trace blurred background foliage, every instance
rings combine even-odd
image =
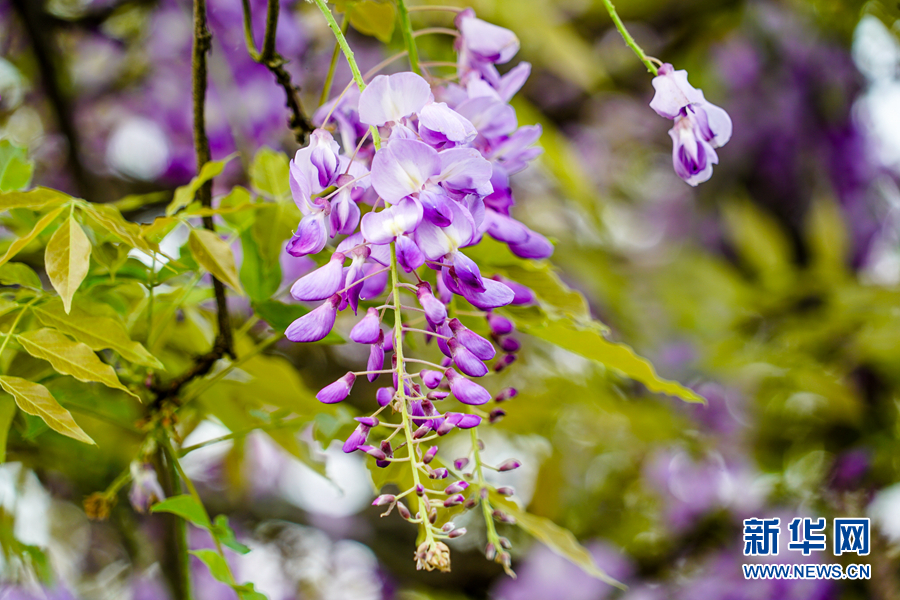
[[[536,599],[898,598],[900,408],[900,122],[900,14],[895,3],[818,0],[632,0],[617,8],[646,53],[689,71],[691,82],[732,115],[735,132],[710,182],[691,189],[672,173],[667,122],[649,110],[650,76],[620,40],[600,0],[474,0],[478,16],[516,31],[534,71],[515,104],[520,122],[543,125],[541,166],[514,179],[519,218],[556,241],[553,263],[565,283],[586,295],[591,313],[670,378],[689,385],[709,401],[703,407],[655,394],[592,361],[590,341],[526,336],[521,359],[500,377],[521,391],[508,405],[506,418],[484,435],[492,460],[523,459],[515,481],[521,507],[568,528],[588,547],[598,565],[630,587],[624,592],[597,581],[511,527],[502,532],[514,541],[516,581],[480,557],[482,533],[474,519],[454,549],[453,574],[416,574],[410,560],[413,532],[367,507],[374,493],[360,462],[330,451],[326,479],[314,445],[345,438],[370,389],[356,390],[348,406],[322,407],[313,394],[361,358],[339,343],[299,347],[278,342],[242,363],[238,373],[187,387],[196,408],[185,418],[185,464],[212,513],[225,513],[252,553],[235,558],[236,571],[273,598]],[[30,179],[100,203],[114,202],[132,221],[150,223],[195,174],[189,114],[189,4],[181,0],[0,0],[0,164],[0,188],[18,189]],[[82,499],[108,486],[139,451],[142,409],[118,390],[100,386],[77,394],[63,378],[47,384],[104,452],[53,434],[36,417],[16,416],[0,475],[0,534],[5,598],[40,597],[35,585],[54,598],[165,598],[162,517],[137,515],[122,498],[106,522],[87,521]],[[246,298],[232,298],[236,315],[252,308],[276,329],[303,308],[268,301],[313,264],[284,261],[282,245],[298,218],[287,196],[286,157],[296,149],[281,89],[244,51],[239,0],[209,0],[213,45],[210,132],[215,160],[239,151],[215,183],[222,205],[264,212],[250,220],[246,210],[220,215],[234,236]],[[764,516],[871,516],[874,524],[870,582],[744,582],[741,573],[741,519]],[[165,287],[166,269],[150,283],[143,263],[97,233],[91,233],[96,277],[83,287],[88,314],[120,320],[131,314],[146,285],[157,286],[155,320],[125,324],[177,373],[213,342],[214,316],[193,283]],[[334,39],[307,3],[285,1],[277,42],[309,113],[318,105]],[[391,3],[370,1],[337,3],[351,18],[351,42],[364,71],[403,48]],[[192,259],[174,221],[161,221],[155,242],[190,270]],[[449,37],[418,37],[420,52],[439,74],[451,76],[439,63],[454,59]],[[203,569],[196,570],[197,598],[226,597]],[[41,378],[45,363],[18,353],[14,373]],[[452,26],[444,12],[415,12],[415,28]],[[263,338],[251,319],[237,333],[239,355]],[[38,217],[14,212],[3,218],[8,232],[28,231]],[[340,59],[333,90],[342,89],[350,75]],[[803,559],[783,550],[779,560],[843,561],[828,555]]]

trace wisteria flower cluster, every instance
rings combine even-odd
[[[297,343],[324,339],[334,326],[337,312],[350,308],[356,315],[361,301],[375,303],[387,292],[387,303],[369,307],[349,333],[354,342],[370,346],[367,369],[349,373],[320,391],[317,399],[329,405],[346,399],[359,375],[372,382],[389,373],[393,380],[376,392],[377,411],[363,418],[343,447],[345,452],[366,452],[383,468],[394,462],[410,462],[413,486],[397,495],[383,495],[374,501],[425,527],[425,541],[416,553],[418,568],[449,570],[449,550],[440,540],[464,534],[438,515],[438,510],[463,505],[469,509],[485,498],[464,496],[473,474],[463,473],[468,457],[457,460],[453,469],[431,466],[439,447],[432,442],[455,429],[469,429],[504,416],[500,407],[488,412],[472,408],[510,399],[516,391],[509,388],[494,396],[474,380],[499,370],[514,362],[519,344],[512,335],[513,323],[491,309],[535,301],[531,290],[514,282],[485,276],[463,249],[478,243],[485,234],[507,244],[513,253],[524,258],[546,258],[553,253],[551,242],[512,217],[513,198],[508,179],[541,152],[532,146],[541,133],[540,126],[519,126],[509,101],[527,79],[531,66],[524,62],[501,77],[495,65],[511,60],[520,45],[513,32],[484,22],[468,9],[457,16],[459,82],[434,88],[420,75],[410,72],[376,76],[364,90],[352,89],[320,109],[314,117],[320,126],[291,162],[290,181],[293,198],[304,215],[286,250],[295,257],[322,252],[331,238],[345,234],[326,264],[298,280],[290,290],[295,300],[325,302],[290,325],[285,335]],[[415,332],[435,341],[445,358],[439,365],[403,354],[404,339]],[[454,296],[467,301],[486,319],[492,341],[469,329],[454,314]],[[495,541],[487,554],[508,566],[510,554]],[[409,494],[417,495],[419,510],[414,516],[401,499]],[[426,329],[417,329],[403,323],[409,313],[417,314]],[[332,118],[340,133],[344,150],[325,127]],[[393,331],[387,334],[383,323],[387,310],[393,311]],[[435,490],[423,483],[424,479],[448,481]],[[513,459],[497,468],[506,471],[519,465]],[[400,422],[389,422],[386,410],[400,416]],[[375,442],[376,431],[390,432]],[[404,446],[406,456],[394,456]],[[390,351],[390,368],[384,368]]]
[[[688,84],[688,76],[685,70],[675,70],[671,64],[666,63],[661,66],[652,82],[656,92],[650,104],[651,108],[661,116],[674,120],[674,126],[668,131],[673,143],[673,161],[676,174],[691,185],[695,186],[710,179],[714,164],[718,164],[718,156],[715,149],[723,146],[730,140],[732,133],[732,121],[725,110],[705,100],[703,92]]]

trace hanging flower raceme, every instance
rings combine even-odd
[[[466,488],[483,467],[474,444],[472,468],[443,465],[435,441],[456,430],[469,430],[499,419],[506,412],[486,405],[507,401],[516,394],[510,387],[493,395],[480,380],[511,365],[519,348],[509,321],[492,310],[508,305],[534,303],[534,294],[526,286],[486,273],[465,252],[487,233],[524,258],[545,258],[553,252],[549,241],[513,218],[509,175],[524,169],[540,150],[532,146],[541,133],[538,126],[519,127],[509,100],[529,76],[530,66],[524,63],[501,77],[493,65],[509,61],[519,47],[513,32],[479,21],[470,10],[458,18],[460,83],[435,88],[414,72],[377,76],[360,92],[350,88],[343,97],[320,108],[313,120],[321,127],[311,135],[310,144],[296,153],[290,167],[291,191],[303,217],[286,251],[295,256],[322,253],[332,237],[345,236],[321,266],[298,280],[290,290],[296,301],[320,303],[288,328],[285,336],[296,343],[321,341],[333,328],[340,311],[365,307],[349,331],[349,339],[368,348],[366,369],[349,372],[318,391],[317,398],[328,405],[348,399],[359,376],[371,382],[389,374],[375,394],[372,414],[357,418],[358,424],[343,444],[343,451],[368,453],[380,469],[399,461],[411,469],[413,486],[397,495],[381,496],[374,502],[425,528],[425,541],[415,555],[419,568],[449,570],[449,549],[440,541],[466,533],[440,516],[442,510],[461,505],[470,508],[487,498]],[[431,360],[411,355],[404,342],[417,334],[425,337],[421,352],[430,352]],[[326,129],[329,113],[338,127],[343,149]],[[508,566],[509,553],[492,551],[491,557]],[[377,146],[365,127],[377,129],[380,142]],[[418,512],[409,510],[406,497],[415,498]],[[489,546],[496,549],[501,542],[491,538]],[[466,304],[473,306],[461,321]],[[433,489],[429,481],[443,481]]]
[[[724,146],[732,136],[732,121],[725,110],[706,101],[702,92],[689,84],[686,70],[675,70],[671,64],[663,64],[652,82],[656,92],[650,104],[651,108],[662,116],[674,120],[674,126],[668,131],[673,143],[673,161],[676,174],[689,184],[695,186],[710,179],[714,164],[718,164],[718,156],[715,149]]]

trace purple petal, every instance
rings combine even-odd
[[[379,406],[386,406],[392,401],[393,397],[396,392],[395,388],[391,387],[382,387],[377,390],[376,395],[376,400]]]
[[[450,328],[459,343],[470,350],[476,357],[482,360],[490,360],[495,356],[496,350],[491,342],[467,328],[457,319],[453,318],[449,323]]]
[[[452,209],[452,205],[453,201],[440,186],[430,186],[419,194],[419,200],[423,207],[423,217],[433,224],[439,227],[447,227],[452,221],[453,216]]]
[[[425,142],[434,147],[441,148],[467,144],[473,141],[477,134],[473,125],[464,117],[440,101],[426,105],[419,113],[419,134]]]
[[[461,14],[457,19],[457,24],[462,36],[462,42],[468,50],[483,60],[499,64],[508,62],[519,50],[519,40],[512,31],[492,24],[467,14]]]
[[[394,205],[382,211],[368,213],[362,219],[361,231],[367,241],[376,244],[388,244],[398,236],[415,230],[422,221],[423,211],[421,204],[415,199],[407,198]]]
[[[417,140],[397,139],[391,141],[375,154],[372,165],[371,174],[372,185],[378,194],[387,202],[393,204],[405,197],[420,191],[431,177],[437,176],[441,169],[441,161],[437,152],[426,144]]]
[[[514,331],[514,326],[511,320],[496,313],[489,312],[487,316],[487,321],[491,330],[494,335],[506,335]]]
[[[292,296],[299,301],[313,301],[322,300],[335,294],[341,288],[343,277],[343,263],[346,257],[343,253],[335,252],[328,263],[297,280],[292,286],[290,291]]]
[[[380,341],[376,343],[371,344],[370,348],[370,352],[367,364],[367,371],[378,371],[383,369],[385,354],[383,344],[384,334],[380,332]],[[379,377],[379,373],[370,373],[366,375],[369,382],[373,382]]]
[[[378,310],[373,307],[367,309],[366,316],[357,323],[351,330],[349,335],[350,339],[357,343],[364,344],[375,344],[382,333],[381,326],[381,321]]]
[[[340,302],[340,296],[334,295],[317,308],[291,323],[285,333],[286,338],[294,342],[314,342],[325,338],[332,329],[335,321],[337,307]]]
[[[491,400],[491,394],[483,387],[469,380],[452,369],[447,369],[446,376],[450,384],[451,393],[462,403],[472,405],[481,405],[486,403]]]
[[[434,389],[438,387],[443,377],[443,373],[438,371],[424,369],[419,372],[421,380],[426,387],[430,389]]]
[[[461,289],[463,297],[472,304],[478,308],[484,310],[496,308],[510,304],[515,296],[511,289],[499,282],[488,279],[483,279],[483,283],[486,289],[484,293],[474,293],[468,288],[464,287]]]
[[[360,95],[359,104],[359,115],[360,121],[369,125],[380,126],[390,122],[397,122],[404,118],[420,111],[431,98],[431,89],[427,82],[420,76],[410,72],[404,72],[386,76],[382,75],[376,76]]]
[[[536,297],[533,291],[526,286],[498,275],[496,275],[492,278],[502,283],[511,289],[515,293],[514,300],[510,303],[513,305],[530,305],[536,303]]]
[[[479,151],[473,148],[454,148],[440,152],[440,173],[438,177],[443,184],[453,190],[463,193],[474,193],[483,196],[489,195],[493,190],[490,180],[492,173],[491,163],[485,159]]]
[[[332,232],[332,236],[339,234],[346,235],[354,232],[360,220],[360,209],[352,197],[351,191],[348,187],[339,192],[332,202],[330,218]]]
[[[529,229],[524,225],[518,221],[508,216],[499,213],[493,210],[487,209],[485,213],[486,232],[496,239],[509,244],[518,244],[525,243],[529,237]]]
[[[650,103],[650,107],[661,116],[672,119],[679,115],[684,107],[704,100],[702,91],[696,89],[688,83],[687,71],[682,70],[675,71],[671,64],[665,64],[659,69],[658,74],[653,80],[652,84],[656,91],[655,95]]]
[[[366,443],[370,427],[364,424],[360,424],[346,440],[342,448],[344,453],[350,453],[356,451],[358,448]]]
[[[533,231],[529,230],[529,237],[525,242],[516,244],[509,244],[510,250],[516,255],[522,258],[531,259],[540,259],[547,258],[552,255],[554,248],[552,244],[542,235]]]
[[[396,245],[397,260],[399,264],[405,272],[410,273],[422,266],[425,262],[425,258],[421,251],[413,240],[409,237],[405,235],[397,236]]]
[[[454,363],[464,374],[474,377],[481,377],[487,374],[489,370],[485,364],[455,338],[451,338],[448,343]]]
[[[319,401],[326,404],[331,404],[340,402],[348,397],[353,385],[355,381],[355,376],[352,372],[348,372],[347,374],[333,383],[320,390],[316,396]]]
[[[424,310],[427,322],[431,327],[436,328],[442,324],[447,319],[447,310],[445,305],[434,297],[431,291],[430,283],[423,282],[418,285],[416,294],[420,305]]]
[[[501,77],[498,93],[503,101],[508,102],[521,88],[530,75],[531,71],[531,64],[525,61],[521,62]]]
[[[315,215],[308,215],[303,217],[300,222],[297,232],[289,241],[286,247],[286,251],[293,256],[298,257],[318,253],[324,248],[328,238],[328,231],[326,226],[324,213],[321,212]]]
[[[364,281],[360,294],[360,298],[364,300],[370,300],[379,297],[383,292],[387,283],[388,275],[388,271],[382,271],[380,274],[372,276]],[[367,274],[377,269],[383,269],[379,265],[373,264],[367,268]]]
[[[480,293],[486,290],[480,271],[476,263],[466,256],[461,252],[454,252],[451,256],[451,262],[454,268],[454,272],[461,286],[465,286],[471,288],[473,292]]]

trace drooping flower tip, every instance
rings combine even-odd
[[[487,374],[489,370],[485,364],[455,338],[451,338],[447,343],[455,364],[465,374],[474,377],[481,377]],[[451,380],[451,390],[453,384]]]
[[[351,329],[350,335],[350,339],[357,343],[364,344],[373,344],[377,342],[382,333],[381,326],[380,312],[371,306],[367,311],[365,316]]]
[[[286,338],[294,342],[315,342],[324,339],[331,331],[335,323],[337,308],[341,302],[340,296],[335,294],[317,308],[299,318],[290,324],[285,332]]]
[[[340,402],[348,397],[355,381],[356,377],[353,372],[348,372],[347,374],[331,384],[323,388],[317,393],[316,398],[321,402],[327,404],[332,404]]]
[[[479,405],[487,403],[491,398],[490,393],[483,387],[469,380],[452,369],[448,369],[446,375],[450,384],[451,393],[462,403],[472,405]]]
[[[669,64],[664,64],[652,82],[656,92],[650,104],[651,108],[662,116],[674,120],[674,126],[668,131],[673,143],[673,164],[677,175],[693,187],[711,178],[713,165],[718,164],[718,156],[714,149],[724,146],[732,135],[733,124],[726,111],[706,100],[702,92],[689,84],[686,70],[676,70]]]
[[[323,300],[338,292],[341,287],[343,279],[343,263],[345,259],[345,254],[336,251],[325,265],[298,279],[292,286],[290,291],[292,296],[299,301],[314,301]]]
[[[499,472],[503,472],[513,470],[519,468],[521,465],[520,461],[513,459],[509,459],[500,464],[497,468]]]

